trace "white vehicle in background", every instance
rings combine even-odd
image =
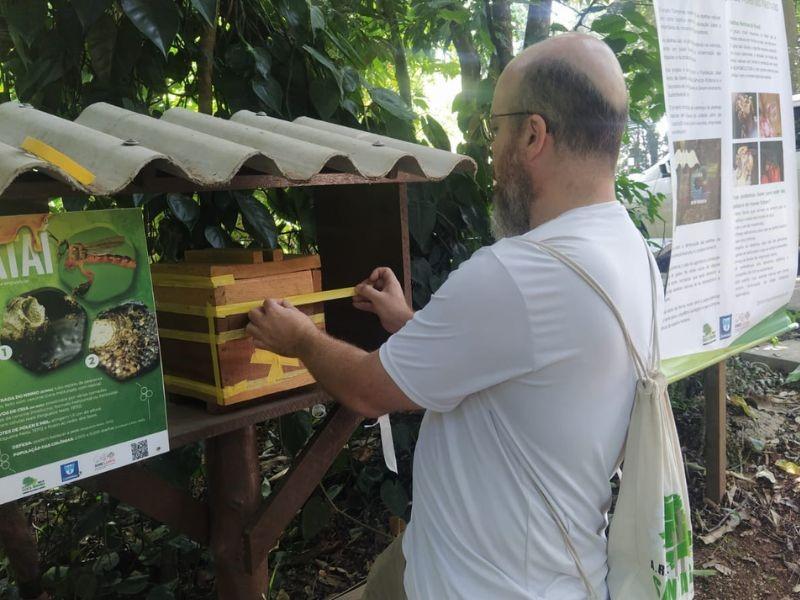
[[[659,260],[659,266],[663,268],[662,262],[668,264],[668,254],[672,236],[673,222],[673,209],[670,160],[668,155],[661,158],[658,162],[639,174],[632,176],[632,179],[646,183],[650,192],[663,194],[665,198],[659,210],[660,219],[653,223],[647,223],[649,238],[658,246],[662,248],[661,257],[665,260]],[[793,96],[793,107],[795,130],[796,169],[798,174],[798,180],[800,184],[800,93]]]

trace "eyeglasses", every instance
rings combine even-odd
[[[553,132],[548,118],[540,112],[528,111],[517,111],[513,112],[490,114],[488,120],[484,125],[484,131],[487,138],[490,142],[494,141],[496,134],[495,127],[492,122],[495,118],[514,116],[524,116],[539,115],[544,122],[548,133],[552,134]]]

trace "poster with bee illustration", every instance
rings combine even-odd
[[[111,210],[0,217],[0,424],[0,504],[151,457],[168,451],[165,401],[155,309],[142,216],[138,209]]]

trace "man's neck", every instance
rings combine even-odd
[[[614,182],[613,178],[599,177],[592,179],[570,178],[563,174],[559,181],[553,183],[549,189],[540,190],[531,206],[530,219],[531,230],[555,218],[568,211],[582,207],[609,202],[616,199]]]

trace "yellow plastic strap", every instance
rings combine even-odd
[[[235,284],[235,277],[229,274],[211,277],[160,273],[152,273],[152,280],[154,285],[163,286],[177,287],[201,289],[213,289],[224,286]]]
[[[164,384],[169,387],[192,391],[203,395],[212,397],[219,401],[223,401],[252,389],[255,389],[271,383],[265,378],[254,380],[244,380],[234,385],[228,386],[221,389],[212,385],[173,375],[164,374]],[[306,369],[301,369],[285,374],[284,380],[297,376],[309,373]]]
[[[90,185],[95,179],[95,175],[87,169],[63,153],[49,145],[37,139],[30,137],[26,137],[23,142],[21,148],[43,160],[58,167],[83,185]]]
[[[254,308],[262,306],[264,301],[254,301],[218,306],[203,306],[157,302],[156,306],[158,311],[171,313],[220,318],[240,314],[245,314]],[[349,287],[288,297],[284,298],[294,306],[300,306],[355,296],[355,288]]]
[[[351,287],[286,297],[285,300],[295,306],[300,306],[351,297],[355,295],[355,287]],[[249,301],[251,302],[238,303],[213,307],[216,317],[224,317],[233,315],[246,313],[253,309],[263,305],[263,301]]]
[[[213,316],[208,316],[208,332],[211,352],[212,364],[215,386],[217,389],[221,389],[221,379],[219,363],[215,330],[215,324]]]
[[[283,366],[291,366],[300,367],[300,362],[298,359],[281,356],[269,351],[260,349],[256,349],[251,358],[250,363],[252,364],[269,365],[269,370],[267,378],[267,382],[271,384],[276,382],[284,377]]]

